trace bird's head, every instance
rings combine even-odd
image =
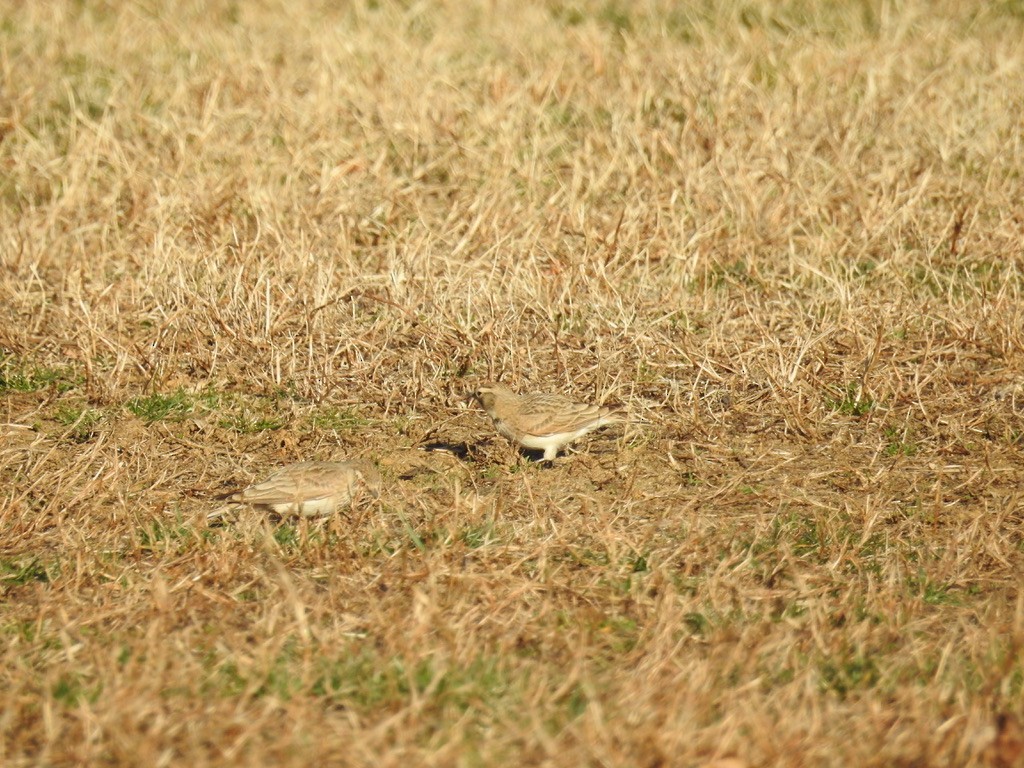
[[[489,413],[493,412],[498,397],[506,394],[510,394],[507,389],[491,382],[481,382],[474,391],[470,394],[470,398],[474,400],[485,410]]]
[[[380,497],[382,482],[382,478],[378,469],[372,463],[365,461],[360,461],[355,469],[356,476],[366,489],[375,499]]]

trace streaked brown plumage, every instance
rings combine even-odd
[[[245,504],[284,516],[327,517],[351,502],[363,488],[376,498],[380,495],[381,477],[377,469],[370,462],[362,460],[336,462],[308,461],[287,465],[263,481],[249,486],[225,497],[229,504],[211,513],[208,519],[216,519],[235,506]]]
[[[603,406],[577,403],[563,396],[554,394],[517,394],[503,386],[486,381],[476,389],[473,396],[489,415],[500,433],[525,448],[544,451],[544,460],[552,461],[560,449],[582,436],[605,425],[629,421],[623,413]]]

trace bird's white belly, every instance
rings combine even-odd
[[[283,516],[321,517],[333,514],[336,508],[338,500],[334,497],[313,499],[274,503],[269,505],[274,512]]]
[[[588,427],[571,432],[566,432],[543,435],[538,435],[524,434],[520,442],[522,446],[530,449],[541,450],[545,450],[553,446],[559,448],[569,443],[590,431]]]

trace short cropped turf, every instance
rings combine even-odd
[[[675,0],[117,2],[56,0],[3,4],[0,21],[0,762],[5,766],[522,766],[667,768],[1019,766],[1024,756],[1024,2]],[[217,497],[295,460],[369,457],[386,478],[382,497],[323,523],[270,520],[252,511],[219,528],[206,524]],[[589,435],[548,468],[521,455],[465,397],[481,379],[625,408],[636,422]]]

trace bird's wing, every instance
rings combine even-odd
[[[303,462],[282,469],[264,481],[246,488],[240,495],[241,500],[253,504],[279,504],[320,499],[337,494],[350,485],[353,475],[351,468],[343,464],[327,462]]]
[[[521,428],[523,432],[538,436],[544,436],[575,431],[594,424],[603,418],[611,421],[611,410],[602,406],[578,403],[556,396],[538,396],[523,403]]]

